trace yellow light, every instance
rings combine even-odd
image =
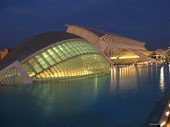
[[[139,56],[123,56],[121,57],[111,57],[111,59],[130,59],[135,58],[139,58]]]
[[[168,115],[169,117],[169,111],[168,111],[165,113],[167,117]]]
[[[160,72],[160,86],[161,90],[164,90],[164,67],[161,67]]]
[[[30,73],[29,74],[30,78],[31,77],[35,75],[35,74],[36,73],[32,72]]]
[[[117,57],[111,57],[111,59],[117,59]]]
[[[163,127],[166,123],[167,122],[161,122],[160,126]]]
[[[126,59],[135,58],[139,58],[139,56],[121,56],[123,57],[119,57],[119,59]]]
[[[40,77],[46,78],[59,77],[65,77],[78,76],[91,74],[94,72],[88,69],[80,70],[76,69],[78,70],[74,70],[74,72],[67,73],[69,72],[65,71],[61,71],[58,73],[53,73],[53,75],[47,74],[48,73],[44,74],[44,72],[40,74],[42,76]]]
[[[169,106],[170,108],[170,103]]]

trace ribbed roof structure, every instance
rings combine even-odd
[[[4,68],[14,62],[18,60],[19,62],[23,60],[31,55],[36,52],[54,43],[69,39],[77,38],[81,38],[81,37],[65,32],[46,32],[32,37],[21,43],[13,50],[8,54],[7,55],[0,63],[0,70]]]
[[[107,32],[106,32],[99,30],[91,28],[85,27],[81,27],[95,34],[99,37],[101,37],[107,34],[109,33]]]
[[[83,28],[91,32],[99,37],[106,37],[104,38],[109,37],[110,40],[110,37],[115,38],[113,37],[124,39],[122,40],[127,39],[130,41],[137,42],[137,43],[141,43],[143,45],[146,43],[139,41],[129,38],[125,37],[115,34],[109,33],[110,32],[105,32],[101,30],[91,28],[85,27],[80,26]]]

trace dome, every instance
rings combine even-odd
[[[94,76],[109,73],[109,65],[107,61],[92,44],[78,36],[65,32],[49,32],[34,36],[20,44],[5,57],[0,64],[1,69],[0,74],[0,83],[7,84],[25,84],[34,82],[38,82],[50,80],[56,80],[65,79]]]
[[[39,34],[32,37],[24,41],[18,45],[8,54],[6,56],[0,63],[0,70],[4,68],[14,62],[18,60],[19,62],[25,59],[36,52],[54,43],[69,39],[77,38],[81,38],[81,37],[65,32],[47,32],[45,33]]]

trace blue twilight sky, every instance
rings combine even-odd
[[[51,31],[65,31],[66,29],[65,24],[74,24],[94,28],[124,36],[138,40],[143,41],[147,43],[146,47],[150,50],[160,48],[164,49],[170,46],[170,19],[168,22],[168,18],[170,18],[170,0],[0,0],[0,49],[7,47],[15,47],[19,43],[33,35],[44,32]]]

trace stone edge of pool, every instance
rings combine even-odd
[[[161,99],[160,98],[156,106],[155,106],[156,108],[155,109],[150,117],[148,124],[148,127],[157,127],[155,126],[159,127],[157,126],[162,127],[166,127],[167,121],[168,123],[168,119],[170,116],[169,117],[170,113],[170,92],[169,89]]]
[[[159,122],[161,127],[167,126],[165,125],[167,124],[170,112],[170,98],[164,110]]]

